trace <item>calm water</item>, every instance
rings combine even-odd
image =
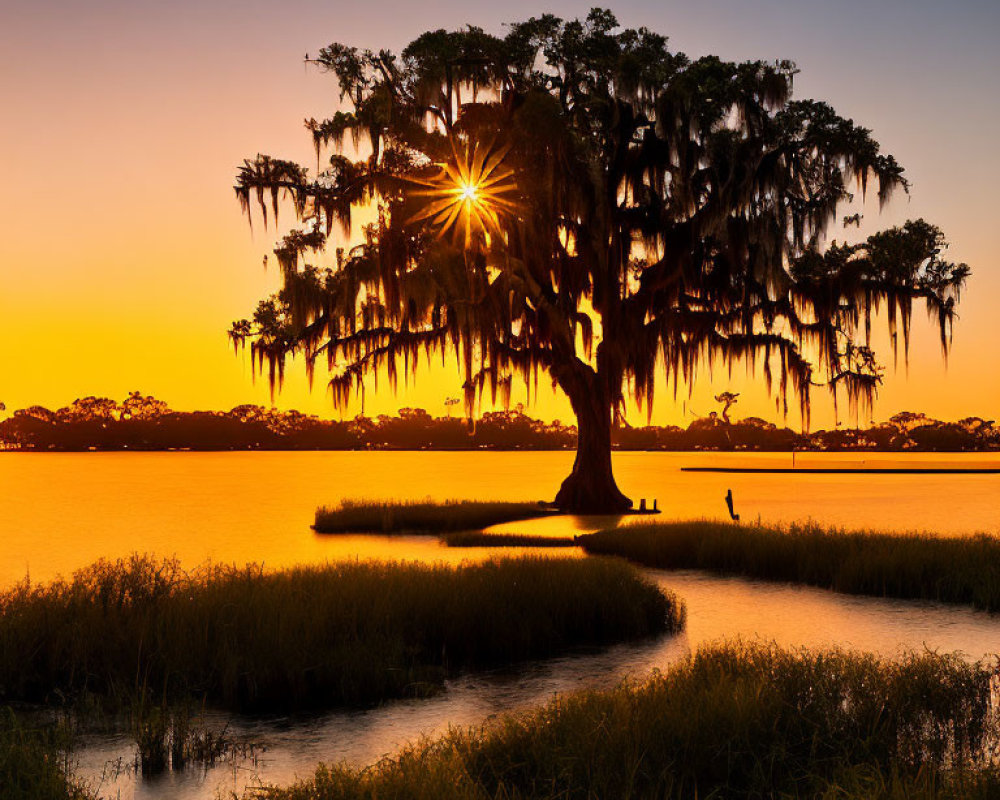
[[[571,452],[514,453],[492,452],[311,452],[303,453],[135,453],[39,454],[0,453],[0,586],[31,576],[39,581],[70,572],[100,557],[118,557],[136,550],[178,555],[185,563],[258,561],[276,567],[300,562],[351,557],[460,559],[470,557],[422,539],[404,542],[358,537],[336,538],[315,536],[309,528],[316,507],[346,498],[402,498],[551,499],[573,463]],[[1000,475],[731,475],[680,472],[681,465],[764,464],[788,465],[790,456],[769,454],[616,453],[615,467],[619,485],[633,499],[656,497],[667,518],[720,517],[727,513],[722,497],[730,487],[743,520],[788,521],[810,518],[833,525],[904,530],[927,530],[944,536],[1000,529]],[[1000,454],[961,456],[848,454],[824,456],[799,454],[798,465],[837,463],[939,464],[943,462],[1000,466]],[[556,534],[593,527],[594,520],[559,519],[535,529]]]
[[[318,537],[309,528],[315,506],[347,497],[549,499],[572,463],[572,453],[358,453],[0,454],[0,586],[22,579],[46,580],[102,557],[123,556],[134,550],[176,555],[185,563],[258,561],[270,566],[344,558],[405,558],[453,561],[488,556],[484,551],[450,550],[427,538]],[[656,581],[678,593],[688,605],[688,626],[681,636],[533,663],[504,671],[460,677],[432,699],[391,703],[379,709],[302,719],[249,719],[212,716],[207,722],[247,735],[266,746],[255,761],[186,772],[143,783],[124,775],[102,783],[103,792],[124,798],[199,800],[245,787],[256,779],[281,783],[310,774],[319,760],[369,764],[409,741],[456,726],[478,725],[492,714],[537,705],[556,693],[642,675],[685,655],[694,646],[724,638],[762,639],[790,646],[841,646],[893,654],[922,647],[961,652],[972,658],[1000,652],[1000,619],[966,609],[929,603],[850,597],[813,589],[688,573],[649,573]],[[788,521],[807,519],[842,526],[925,531],[946,535],[1000,531],[1000,475],[728,475],[679,472],[682,465],[787,464],[790,457],[774,455],[622,453],[614,457],[620,486],[633,498],[657,498],[666,518],[725,516],[724,493],[732,487],[743,520]],[[839,463],[1000,465],[1000,456],[847,456],[797,456],[799,466]],[[119,736],[92,739],[79,753],[79,773],[97,782],[108,760],[131,756],[130,744]],[[588,530],[614,520],[560,518],[502,526],[550,536]]]

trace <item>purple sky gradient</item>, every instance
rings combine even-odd
[[[0,14],[0,151],[3,161],[0,201],[0,399],[11,409],[36,403],[59,407],[86,393],[122,397],[132,388],[151,392],[180,408],[227,408],[242,402],[269,402],[265,384],[252,385],[246,361],[232,356],[223,333],[232,319],[246,315],[278,279],[259,265],[273,238],[259,229],[251,236],[230,188],[240,159],[262,152],[315,163],[303,118],[328,116],[337,106],[332,79],[304,66],[302,56],[332,41],[397,50],[424,30],[473,23],[500,34],[502,23],[549,11],[565,17],[585,15],[589,4],[465,4],[290,2],[6,2]],[[918,311],[910,369],[890,372],[873,415],[880,420],[906,407],[953,419],[968,414],[997,415],[1000,402],[1000,311],[1000,231],[993,191],[1000,183],[1000,46],[1000,3],[990,0],[935,3],[921,1],[705,0],[699,3],[629,1],[612,6],[623,25],[644,25],[670,36],[672,47],[696,56],[712,52],[730,60],[791,58],[799,65],[795,95],[827,100],[842,114],[866,125],[907,170],[913,193],[896,199],[878,221],[868,209],[870,229],[920,215],[941,226],[953,244],[949,255],[974,267],[947,370],[941,360],[935,332]],[[410,390],[370,399],[368,412],[390,411],[401,405],[421,405],[442,414],[444,397],[457,394],[459,380],[450,370],[436,370]],[[690,405],[707,414],[710,394],[729,388],[746,393],[737,411],[775,417],[766,395],[741,373],[700,379]],[[312,393],[296,373],[277,404],[323,414],[333,413],[320,381]],[[691,420],[663,393],[653,415],[658,423]],[[566,403],[544,397],[533,411],[543,417],[568,416]],[[813,422],[830,424],[830,405],[818,394]]]

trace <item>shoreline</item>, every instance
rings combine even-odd
[[[958,467],[954,468],[918,467],[895,468],[879,467],[726,467],[698,467],[682,466],[679,471],[686,472],[720,473],[781,474],[956,474],[1000,474],[1000,468],[991,468]]]

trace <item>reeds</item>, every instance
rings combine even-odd
[[[992,612],[1000,610],[1000,538],[984,535],[960,538],[939,538],[923,534],[894,534],[865,531],[849,532],[806,524],[781,529],[707,521],[639,524],[577,537],[580,544],[590,554],[621,556],[644,566],[667,569],[697,569],[767,580],[804,583],[847,593],[969,604]]]
[[[400,797],[415,798],[702,798],[980,798],[997,797],[1000,775],[983,763],[998,734],[990,696],[992,666],[967,664],[958,658],[927,653],[893,661],[842,652],[791,652],[768,646],[735,643],[712,647],[641,683],[625,683],[612,690],[582,692],[558,698],[544,708],[492,721],[480,729],[453,731],[439,740],[419,742],[367,769],[321,765],[313,777],[289,788],[264,790],[270,800],[311,800]]]
[[[5,800],[92,800],[93,795],[87,788],[69,776],[67,750],[71,741],[68,729],[63,723],[30,723],[9,708],[0,708],[0,796]]]
[[[302,709],[373,704],[388,698],[434,692],[451,672],[547,656],[573,646],[609,643],[679,629],[684,616],[680,601],[666,596],[629,566],[611,559],[509,558],[457,567],[371,562],[326,564],[267,573],[259,566],[237,567],[209,566],[186,574],[175,561],[136,555],[120,562],[101,561],[75,574],[72,580],[37,587],[26,582],[0,595],[0,700],[58,701],[97,697],[125,706],[189,699],[231,709]]]
[[[418,502],[343,500],[338,506],[317,508],[314,527],[317,532],[324,533],[434,534],[468,530],[480,530],[492,525],[550,515],[552,511],[537,503],[521,502],[479,502],[464,500],[451,500],[440,503],[428,501]]]
[[[168,707],[149,707],[141,703],[132,710],[129,728],[137,749],[136,761],[142,775],[151,776],[169,770],[180,770],[191,764],[207,767],[223,759],[232,759],[254,753],[253,743],[231,737],[226,730],[215,730],[195,722],[188,709],[182,706]]]

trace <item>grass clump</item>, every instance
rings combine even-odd
[[[229,736],[226,730],[216,731],[195,723],[187,709],[183,707],[149,707],[141,704],[132,711],[129,729],[137,748],[136,763],[143,776],[152,776],[168,770],[181,770],[192,763],[205,767],[227,758],[231,759],[253,751],[253,746],[249,742],[237,740]]]
[[[344,500],[338,506],[317,508],[314,527],[317,532],[324,533],[434,534],[470,530],[479,530],[493,525],[551,515],[552,511],[537,503],[521,502],[479,502],[463,500],[454,500],[438,503],[429,501],[415,502]]]
[[[506,559],[453,567],[407,563],[338,563],[266,573],[260,566],[237,567],[208,566],[186,574],[175,561],[135,555],[128,560],[98,562],[66,580],[39,587],[24,583],[0,595],[0,700],[53,701],[97,696],[123,705],[191,699],[230,709],[305,709],[373,704],[388,698],[420,694],[435,689],[450,672],[546,656],[574,646],[602,644],[679,629],[683,618],[683,606],[623,563],[610,560],[532,558]]]
[[[68,753],[71,738],[66,724],[44,724],[30,723],[9,708],[0,708],[0,795],[6,800],[91,800],[94,794],[70,776]]]
[[[640,683],[625,683],[612,690],[581,692],[558,698],[542,709],[493,721],[478,729],[452,732],[438,740],[421,742],[367,769],[321,765],[313,777],[290,787],[264,790],[269,800],[314,800],[397,797],[484,800],[491,798],[891,798],[988,798],[1000,785],[995,769],[979,769],[998,733],[989,690],[994,668],[930,653],[889,662],[864,654],[791,652],[768,646],[737,643],[711,647]]]
[[[1000,611],[1000,538],[984,535],[960,538],[939,538],[924,534],[893,534],[861,531],[849,532],[809,525],[794,525],[784,529],[706,521],[634,525],[577,537],[580,544],[590,554],[621,556],[645,566],[667,569],[698,569],[768,580],[804,583],[847,593],[969,604],[992,612]]]
[[[506,548],[561,548],[578,546],[573,537],[555,537],[537,536],[511,533],[507,534],[491,534],[480,531],[462,531],[445,535],[444,541],[447,546],[460,548],[471,547]]]

